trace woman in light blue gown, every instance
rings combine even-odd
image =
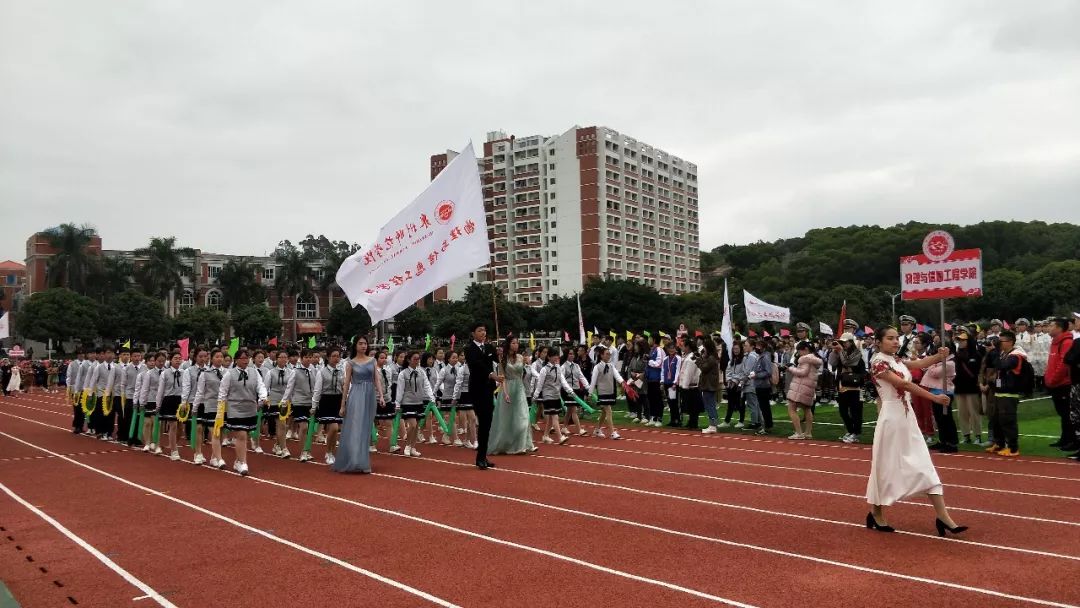
[[[500,363],[503,368],[499,374],[505,377],[495,401],[488,452],[490,455],[501,454],[523,454],[535,451],[529,426],[529,411],[526,391],[524,383],[525,363],[519,352],[519,341],[511,336],[507,340],[503,349],[504,356]]]
[[[375,369],[375,359],[368,354],[368,340],[363,336],[357,336],[354,340],[351,351],[352,355],[345,370],[343,385],[348,394],[344,395],[341,415],[344,419],[335,462],[332,466],[333,471],[371,473],[369,450],[377,403],[382,405],[384,393],[380,376]]]

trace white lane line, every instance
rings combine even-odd
[[[744,466],[837,476],[867,479],[867,474],[843,472],[818,469],[768,464],[726,459],[672,454],[657,452],[650,452],[627,450],[597,446],[576,444],[569,446],[573,448],[662,457],[667,458]],[[952,483],[946,483],[946,487],[967,489],[985,492],[997,493],[1074,501],[1080,501],[1080,497],[1063,496],[994,488],[990,488]],[[787,456],[799,456],[792,454],[787,454]]]
[[[675,446],[707,449],[712,450],[735,451],[774,456],[796,457],[800,459],[813,459],[870,464],[869,459],[821,455],[790,451],[777,451],[721,446],[713,446],[689,443],[680,443],[623,437],[627,442],[636,442],[666,446]],[[1005,471],[997,471],[948,466],[935,463],[935,467],[940,470],[948,470],[961,472],[1045,479],[1057,481],[1080,482],[1080,477],[1065,477]],[[956,455],[948,455],[949,459]]]
[[[558,457],[535,454],[536,458],[569,462],[579,464],[585,464],[670,475],[712,480],[731,483],[828,495],[856,499],[865,503],[865,495],[829,490],[730,478],[712,475],[615,463],[572,458]],[[1080,522],[1067,521],[1020,515],[960,507],[949,505],[950,511],[958,511],[1037,522],[1080,527]],[[899,504],[933,508],[927,503],[908,501],[899,501]]]
[[[28,502],[5,485],[0,481],[0,490],[43,520],[117,574],[127,582],[144,593],[146,597],[153,600],[158,604],[166,608],[178,608],[174,604],[148,585],[127,571],[82,538],[64,526],[55,519]]]
[[[477,494],[492,498],[515,502],[594,519],[646,529],[657,532],[776,555],[883,576],[944,587],[1013,600],[1060,608],[1077,608],[1076,606],[1042,599],[1015,595],[988,589],[883,570],[776,549],[664,528],[640,522],[630,521],[579,510],[565,508],[552,505],[434,482],[418,480],[387,474],[374,474],[382,477],[386,477],[419,484]],[[469,467],[467,463],[457,463],[446,461],[441,462]],[[351,502],[347,499],[331,497],[336,500]],[[501,468],[494,471],[506,470]]]
[[[4,432],[0,432],[0,435],[51,455],[118,482],[181,505],[283,545],[304,553],[327,561],[346,569],[421,598],[436,605],[448,608],[458,608],[455,604],[437,597],[421,590],[354,565],[328,554],[323,553],[280,537],[187,501],[172,496],[62,455]],[[147,588],[139,587],[145,592],[153,592]]]
[[[670,583],[595,564],[569,556],[455,527],[392,510],[375,506],[250,475],[246,479],[261,483],[348,504],[383,514],[397,517],[473,538],[534,553],[604,573],[686,594],[739,608],[757,608],[756,606]],[[62,458],[87,469],[170,500],[186,505],[263,536],[353,569],[351,565],[264,532],[180,499],[172,497],[94,467],[60,456]],[[50,450],[19,439],[6,433],[0,432],[3,435],[47,453],[54,454]],[[63,431],[62,428],[8,414],[3,414]],[[429,595],[436,604],[443,601]],[[440,603],[444,606],[454,606],[448,603]],[[235,475],[239,474],[227,471],[220,471]],[[385,579],[392,584],[397,582]]]

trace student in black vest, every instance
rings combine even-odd
[[[464,349],[465,360],[470,370],[469,383],[469,391],[474,401],[473,405],[477,420],[478,442],[476,460],[476,466],[482,470],[493,468],[494,464],[487,459],[489,437],[493,411],[493,396],[497,382],[501,382],[502,378],[495,373],[497,359],[494,347],[486,342],[487,338],[486,323],[476,323],[473,328],[472,341]]]

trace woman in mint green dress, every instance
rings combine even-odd
[[[529,413],[527,396],[523,379],[526,373],[524,360],[519,353],[519,341],[512,337],[507,339],[503,350],[505,358],[499,363],[503,368],[499,374],[505,377],[495,398],[496,402],[493,414],[488,453],[492,455],[501,454],[523,454],[535,451],[529,426]]]

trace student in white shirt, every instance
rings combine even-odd
[[[619,434],[615,430],[613,424],[612,408],[615,404],[618,386],[625,386],[626,382],[618,371],[617,366],[611,363],[612,354],[610,350],[604,350],[599,353],[600,359],[593,368],[591,381],[588,390],[597,394],[597,402],[600,409],[600,415],[593,433],[595,437],[605,438],[604,426],[612,439],[620,439]]]

